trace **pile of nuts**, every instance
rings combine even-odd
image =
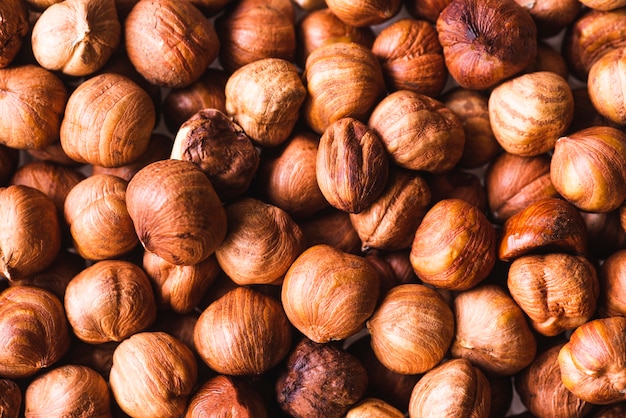
[[[29,0],[0,1],[0,417],[412,417],[610,417],[626,415],[626,0]]]

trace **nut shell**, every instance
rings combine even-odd
[[[29,30],[28,14],[28,10],[25,3],[21,0],[9,0],[2,3],[0,7],[0,19],[3,23],[0,33],[0,44],[3,45],[3,50],[0,54],[0,69],[9,66],[18,53]]]
[[[626,301],[624,289],[626,286],[626,249],[617,250],[606,258],[602,264],[598,272],[598,276],[600,281],[600,297],[598,303],[598,314],[603,317],[620,316],[626,316]]]
[[[20,388],[17,383],[12,380],[6,379],[0,379],[0,415],[1,415],[7,418],[18,418],[21,410],[23,397]]]

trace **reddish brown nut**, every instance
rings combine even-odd
[[[6,379],[0,379],[0,415],[1,415],[7,418],[18,418],[21,410],[23,397],[19,385],[12,380]]]
[[[597,213],[581,212],[587,228],[589,254],[599,259],[605,259],[616,251],[626,248],[626,229],[620,223],[620,210],[607,213]]]
[[[594,107],[600,114],[611,122],[618,125],[622,125],[626,124],[626,100],[620,92],[626,87],[626,83],[622,79],[622,69],[626,64],[626,46],[614,49],[604,54],[596,60],[589,70],[587,85],[590,99]]]
[[[0,19],[3,23],[0,33],[0,45],[3,45],[2,52],[0,52],[0,68],[5,68],[10,64],[18,53],[23,43],[23,40],[29,31],[28,10],[24,1],[20,0],[9,0],[4,2],[0,6]]]
[[[268,415],[267,409],[261,396],[257,391],[244,381],[231,376],[219,375],[208,380],[200,386],[191,398],[184,416],[186,418],[200,418],[208,414],[212,414],[218,416],[234,416],[242,418],[266,418]]]
[[[325,244],[347,253],[356,254],[360,254],[362,244],[358,234],[351,222],[349,213],[330,207],[305,220],[301,220],[299,223],[305,238],[306,246],[309,247],[319,244]]]
[[[621,249],[613,253],[606,258],[602,264],[599,271],[600,291],[600,296],[598,302],[598,314],[604,317],[619,316],[626,316],[626,301],[624,289],[626,289],[626,249]]]
[[[526,68],[525,73],[529,73],[543,71],[551,72],[556,74],[567,80],[569,77],[569,71],[567,63],[559,51],[552,45],[544,41],[538,41],[537,52],[536,58],[533,64]]]
[[[440,14],[447,6],[451,0],[405,0],[404,4],[409,15],[417,19],[424,19],[433,24],[435,24]]]
[[[487,199],[486,192],[481,179],[477,174],[456,168],[452,168],[449,172],[434,174],[425,177],[431,191],[433,203],[446,199],[455,198],[463,200],[475,206],[482,212],[488,214]]]
[[[326,0],[327,7],[342,20],[348,24],[358,27],[368,26],[380,24],[388,20],[397,14],[402,4],[402,0]]]
[[[548,38],[556,35],[571,24],[577,18],[582,6],[581,2],[574,0],[540,0],[532,2],[525,2],[522,0],[516,0],[516,2],[526,9],[530,14],[534,21],[537,27],[537,36],[540,38]]]

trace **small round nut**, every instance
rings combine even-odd
[[[256,390],[244,381],[231,376],[218,375],[204,382],[194,394],[190,400],[184,418],[196,418],[211,414],[218,416],[234,416],[242,418],[267,418],[268,414],[267,409],[261,396]]]
[[[621,92],[626,88],[626,82],[622,81],[623,68],[626,64],[626,46],[614,49],[599,57],[590,68],[588,78],[587,85],[589,93],[589,97],[595,109],[604,117],[610,121],[618,125],[626,125],[626,99]]]

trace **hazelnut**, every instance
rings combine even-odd
[[[488,211],[487,204],[487,196],[481,179],[477,174],[457,168],[454,168],[447,172],[428,175],[426,178],[427,183],[431,191],[433,203],[446,199],[461,199],[475,206],[486,215]]]
[[[15,286],[4,290],[0,295],[0,376],[17,379],[31,376],[42,370],[51,366],[59,361],[68,350],[70,345],[70,334],[62,302],[50,292],[42,289],[30,286]]]
[[[351,117],[344,117],[330,124],[324,132],[320,139],[316,160],[316,176],[318,185],[324,197],[335,208],[351,213],[359,213],[367,207],[380,196],[388,181],[389,163],[385,149],[378,135],[365,124]]]
[[[622,0],[581,0],[581,4],[595,10],[607,11],[616,10],[625,6],[626,6],[626,1]]]
[[[366,252],[374,248],[384,250],[399,250],[409,248],[414,237],[414,233],[427,211],[431,202],[431,191],[426,181],[421,174],[397,167],[391,167],[389,173],[389,179],[386,187],[379,198],[375,200],[361,212],[350,214],[350,219],[362,243],[361,249]]]
[[[602,405],[615,403],[626,400],[626,391],[624,390],[626,353],[623,336],[626,331],[626,318],[619,316],[591,320],[575,329],[569,340],[561,349],[558,355],[558,360],[562,381],[566,388],[580,399],[590,403]]]
[[[0,416],[8,418],[18,418],[21,410],[23,397],[20,388],[17,383],[12,380],[6,379],[0,379]]]
[[[485,417],[489,415],[491,396],[490,384],[482,371],[465,359],[451,359],[425,373],[417,383],[413,389],[409,405],[409,416],[414,418],[433,416],[468,416]],[[454,394],[454,396],[441,396],[444,394]]]
[[[450,2],[452,0],[405,0],[404,5],[409,15],[417,19],[423,19],[433,24],[435,24],[440,14]]]
[[[38,63],[44,68],[72,76],[85,76],[91,74],[100,69],[118,47],[121,39],[121,26],[113,0],[67,0],[54,4],[45,9],[34,25],[32,32],[32,51]]]
[[[105,73],[91,78],[80,84],[69,97],[61,126],[60,134],[61,146],[68,156],[78,162],[110,167],[122,166],[138,160],[147,148],[156,117],[153,103],[149,95],[135,83],[124,76],[112,73]]]
[[[571,330],[590,320],[595,311],[599,292],[599,282],[595,267],[585,257],[558,253],[552,253],[544,255],[530,255],[517,258],[511,263],[508,274],[507,286],[511,295],[517,304],[528,316],[531,326],[539,333],[546,336],[555,336],[565,331]]]
[[[226,234],[226,212],[207,176],[192,162],[167,159],[152,163],[139,170],[127,185],[126,200],[128,212],[134,224],[137,235],[144,248],[171,263],[178,265],[191,265],[196,264],[209,257],[222,242]]]
[[[9,66],[18,53],[29,30],[28,14],[28,10],[24,1],[20,0],[7,0],[0,5],[0,19],[3,23],[3,27],[0,33],[0,45],[3,45],[3,49],[0,55],[0,69]]]
[[[308,218],[329,206],[317,183],[316,170],[316,161],[319,143],[318,136],[308,131],[293,134],[276,153],[264,153],[259,166],[256,179],[259,191],[267,202],[279,207],[288,213],[292,218],[299,220]]]
[[[241,127],[220,110],[207,108],[199,111],[182,124],[177,132],[171,152],[171,158],[193,162],[202,169],[209,179],[214,187],[216,192],[222,201],[229,200],[242,194],[247,190],[255,174],[259,164],[259,154],[249,138]]]
[[[173,418],[182,416],[197,380],[197,363],[191,350],[178,339],[163,332],[144,332],[133,335],[120,343],[114,352],[109,382],[112,393],[118,405],[124,412],[132,417],[156,416]]]
[[[226,100],[225,104],[227,113],[236,121],[255,144],[262,147],[272,147],[283,143],[290,135],[299,117],[300,108],[306,98],[306,90],[295,65],[288,61],[277,58],[265,58],[245,65],[236,70],[229,78],[225,87]]]
[[[540,0],[532,2],[526,2],[522,0],[516,0],[516,2],[526,9],[530,14],[537,27],[537,35],[540,39],[549,38],[556,35],[571,24],[577,18],[582,7],[582,2],[575,0]]]
[[[362,244],[360,238],[353,225],[350,218],[350,214],[341,210],[330,207],[305,220],[300,221],[299,224],[305,238],[307,248],[319,244],[325,244],[347,253],[356,254],[360,254]]]
[[[449,73],[461,87],[480,90],[492,87],[501,81],[521,72],[534,61],[537,48],[536,26],[529,12],[513,0],[491,0],[487,1],[471,0],[452,0],[440,14],[436,23],[436,27]],[[507,26],[502,26],[500,22],[507,22]]]
[[[499,238],[498,257],[504,261],[511,261],[523,255],[531,253],[557,251],[583,255],[587,253],[587,234],[586,225],[579,211],[571,204],[559,198],[546,198],[530,204],[525,208],[513,215],[505,222]]]
[[[452,311],[444,299],[436,290],[421,284],[401,284],[391,289],[385,296],[367,323],[367,327],[371,336],[371,346],[378,360],[391,371],[402,374],[419,374],[427,372],[441,362],[447,352],[454,335],[454,319]]]
[[[581,130],[558,139],[556,143],[550,166],[550,176],[554,186],[561,196],[581,210],[591,212],[609,212],[618,208],[626,197],[626,134],[615,128],[604,126],[598,126]]]
[[[457,294],[453,302],[453,308],[455,316],[456,331],[450,349],[453,358],[465,358],[486,373],[505,376],[513,375],[529,365],[534,360],[537,348],[537,341],[528,323],[524,313],[509,294],[502,288],[496,285],[488,284],[484,284]]]
[[[620,225],[620,214],[618,210],[606,213],[597,213],[581,212],[587,228],[588,242],[588,250],[590,255],[598,259],[605,259],[612,254],[620,249],[626,248],[626,229]]]
[[[134,226],[126,207],[126,195],[127,181],[117,176],[106,174],[96,174],[88,177],[81,181],[72,188],[67,195],[64,207],[64,216],[69,226],[75,249],[83,257],[90,260],[100,260],[116,258],[129,253],[136,247],[139,241],[135,232]]]
[[[302,251],[304,247],[304,238],[298,225],[282,209],[253,198],[242,198],[226,206],[226,215],[228,223],[226,237],[216,250],[215,255],[222,270],[236,283],[240,285],[263,284],[280,284],[287,270]]]
[[[428,96],[408,90],[400,90],[388,95],[375,106],[369,119],[368,124],[380,137],[392,161],[399,166],[412,170],[438,173],[450,170],[458,163],[462,155],[465,137],[461,121],[458,116],[449,109],[441,102]]]
[[[444,61],[442,48],[439,42],[435,28],[428,21],[405,18],[396,21],[382,29],[376,38],[372,46],[373,53],[379,58],[388,88],[392,90],[408,90],[434,97],[441,93],[447,80],[448,73]]]
[[[485,215],[475,206],[461,199],[445,199],[438,202],[428,210],[415,232],[411,248],[410,261],[416,274],[423,282],[442,289],[459,290],[466,290],[475,286],[487,277],[496,262],[496,231]]]
[[[310,128],[318,134],[322,134],[330,124],[344,117],[351,117],[363,122],[385,92],[385,85],[381,66],[377,58],[370,49],[357,43],[332,42],[323,45],[313,50],[306,60],[305,70],[303,75],[308,94],[303,105],[303,118]]]
[[[261,396],[256,390],[244,381],[231,376],[218,375],[210,379],[201,385],[191,398],[184,416],[186,418],[200,418],[208,415],[221,416],[234,416],[244,418],[267,418],[267,409]]]
[[[626,86],[621,78],[622,70],[621,70],[626,63],[626,45],[607,52],[596,60],[589,70],[588,80],[587,85],[589,93],[589,97],[595,109],[604,117],[615,124],[622,125],[626,124],[626,100],[619,92]]]
[[[606,258],[599,269],[598,275],[600,283],[600,296],[598,302],[598,312],[602,317],[621,316],[626,316],[626,301],[625,294],[623,290],[626,286],[626,249],[621,249],[613,253]]]
[[[380,280],[377,270],[363,257],[353,254],[349,254],[325,244],[320,244],[309,248],[297,257],[285,275],[281,292],[281,298],[284,310],[291,323],[308,338],[319,343],[345,339],[359,332],[373,312],[378,299]]]
[[[72,416],[89,415],[90,417],[107,418],[111,417],[110,393],[105,379],[98,373],[89,367],[77,365],[64,365],[48,371],[32,380],[26,389],[24,399],[26,417],[47,416]]]
[[[573,95],[567,81],[556,73],[545,71],[524,74],[504,82],[496,87],[489,96],[489,118],[494,135],[499,144],[509,153],[525,156],[534,156],[552,150],[557,139],[566,132],[573,118],[574,104]]]
[[[33,65],[23,65],[0,69],[0,88],[4,92],[0,100],[0,124],[3,128],[0,133],[0,143],[12,148],[23,149],[42,149],[52,144],[59,139],[59,130],[68,98],[68,92],[62,81],[53,73],[43,68]]]
[[[330,344],[319,344],[307,339],[303,338],[295,347],[287,359],[286,369],[278,377],[276,384],[277,400],[282,410],[296,418],[311,417],[338,418],[343,416],[365,393],[367,386],[367,376],[365,367],[359,360],[344,350]]]
[[[115,260],[103,260],[87,267],[69,282],[66,289],[64,303],[68,320],[75,335],[82,341],[93,344],[98,344],[111,341],[121,341],[140,331],[147,329],[154,321],[156,317],[156,303],[150,280],[141,268],[127,261]]]
[[[194,265],[175,265],[146,250],[143,257],[143,269],[152,282],[158,307],[165,309],[170,309],[178,313],[189,313],[199,304],[208,289],[216,279],[221,270],[214,255]]]
[[[40,191],[28,186],[13,185],[0,189],[0,222],[4,227],[0,229],[0,273],[9,280],[13,280],[28,276],[41,271],[51,265],[61,248],[61,232],[57,210],[51,198]]]
[[[39,149],[26,149],[27,155],[37,160],[50,162],[70,167],[77,168],[84,165],[76,161],[69,157],[62,148],[59,138],[51,144]],[[57,137],[58,135],[58,128],[57,130]]]
[[[306,11],[312,11],[326,7],[326,5],[325,0],[294,0],[294,3],[298,5],[301,8]]]
[[[272,297],[246,287],[236,287],[209,305],[200,315],[194,330],[194,345],[202,360],[213,370],[221,374],[236,375],[260,375],[276,365],[287,356],[291,345],[292,328],[280,303]]]
[[[182,2],[171,0],[140,0],[133,6],[124,23],[125,41],[125,48],[130,60],[139,73],[152,84],[174,88],[187,86],[198,80],[218,55],[219,41],[212,22],[202,14],[202,12],[189,2]]]
[[[402,0],[326,0],[327,7],[341,20],[350,25],[358,27],[377,25],[386,22],[398,13],[402,5]]]
[[[401,418],[405,416],[402,412],[383,400],[371,397],[362,400],[356,405],[349,409],[345,416],[347,418],[366,418],[370,417],[391,418]]]
[[[569,69],[565,60],[561,54],[553,45],[548,43],[545,41],[539,41],[537,47],[537,52],[534,63],[525,69],[525,73],[542,72],[551,72],[556,74],[567,80],[569,77]]]

